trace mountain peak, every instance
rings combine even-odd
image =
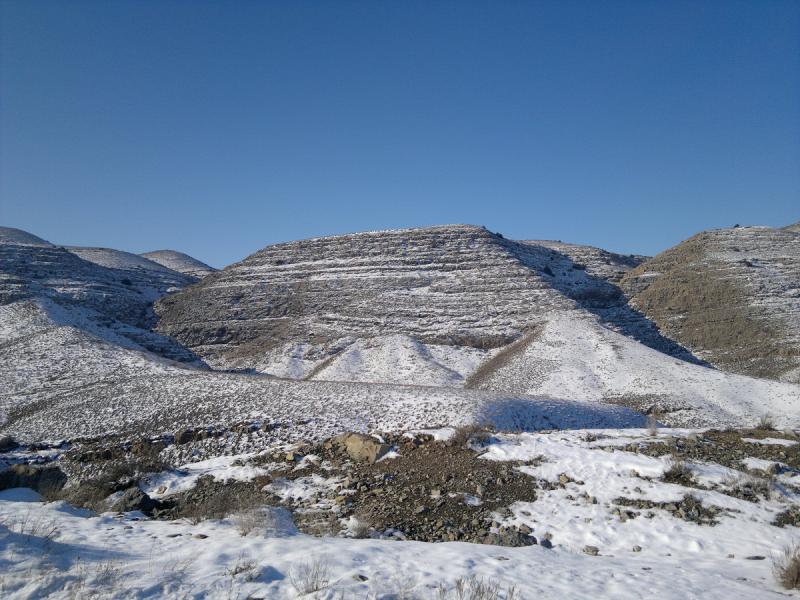
[[[20,229],[9,227],[0,227],[0,243],[10,243],[37,246],[52,246],[51,243],[30,233]]]

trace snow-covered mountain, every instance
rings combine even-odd
[[[200,279],[216,271],[214,268],[184,253],[172,250],[159,250],[141,254],[141,256],[164,266],[172,270]]]
[[[53,245],[41,238],[25,231],[16,228],[4,227],[0,226],[0,243],[8,243],[28,245],[39,246],[51,246]]]
[[[317,437],[346,429],[419,428],[482,421],[518,428],[641,424],[635,411],[659,406],[668,422],[687,424],[751,423],[769,412],[779,424],[793,424],[800,415],[800,386],[727,373],[704,364],[629,303],[620,286],[647,266],[643,259],[560,242],[514,242],[480,227],[458,225],[321,238],[271,246],[234,265],[200,280],[145,257],[108,249],[58,247],[23,232],[6,233],[0,246],[0,379],[0,429],[28,439],[168,431],[186,427],[230,427],[240,423],[264,423],[288,438]]]
[[[739,227],[703,232],[662,253],[627,273],[620,284],[631,298],[631,304],[657,323],[661,330],[687,347],[704,360],[727,371],[800,383],[800,231],[796,225],[783,228],[759,227]]]
[[[675,343],[661,336],[652,323],[628,307],[619,288],[603,275],[587,272],[587,267],[559,251],[543,245],[510,241],[481,227],[458,225],[417,229],[364,233],[307,240],[270,246],[208,278],[181,293],[161,299],[155,307],[160,317],[158,329],[184,343],[216,366],[254,369],[291,376],[293,371],[307,377],[357,339],[404,335],[427,345],[464,349],[469,356],[478,351],[488,355],[541,325],[552,312],[581,309],[596,313],[605,323],[653,347],[688,360],[693,358]]]
[[[646,265],[644,257],[614,254],[596,248],[546,241],[513,242],[480,227],[460,225],[318,238],[271,246],[179,293],[161,299],[155,306],[160,316],[158,330],[181,341],[215,367],[248,370],[294,379],[379,383],[417,383],[421,385],[484,389],[517,394],[620,403],[643,410],[658,406],[674,423],[751,422],[767,412],[793,419],[799,414],[798,386],[734,375],[711,368],[674,340],[663,335],[655,323],[629,303],[619,284]]]
[[[152,308],[154,300],[194,282],[192,278],[132,254],[113,250],[92,248],[65,248],[38,242],[36,236],[17,231],[14,236],[5,236],[0,243],[0,304],[7,307],[23,301],[29,309],[34,303],[38,310],[52,319],[54,326],[68,324],[114,343],[152,352],[179,361],[198,362],[197,357],[173,340],[151,330],[155,317]],[[5,337],[3,343],[8,344],[11,337]],[[24,327],[24,320],[18,326]]]

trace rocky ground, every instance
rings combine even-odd
[[[460,541],[511,546],[551,543],[548,531],[534,537],[529,525],[508,523],[514,514],[510,507],[532,502],[557,490],[574,490],[565,499],[596,506],[599,502],[582,481],[564,472],[551,479],[534,475],[530,469],[549,461],[539,454],[519,460],[485,460],[486,449],[498,440],[494,432],[473,427],[447,431],[445,440],[440,433],[386,434],[376,437],[356,433],[342,434],[321,443],[299,442],[224,461],[222,469],[240,469],[246,474],[228,478],[199,473],[188,486],[168,486],[191,472],[169,466],[169,457],[183,456],[199,438],[187,431],[172,438],[140,439],[128,442],[106,439],[87,440],[58,448],[32,445],[25,448],[27,461],[14,463],[0,475],[0,488],[30,487],[46,495],[97,510],[141,510],[158,519],[190,518],[197,521],[250,511],[262,505],[282,505],[291,511],[300,530],[316,535],[393,538],[431,542]],[[603,437],[587,432],[585,441],[598,451],[668,459],[662,473],[656,477],[632,470],[628,475],[643,482],[664,482],[682,487],[680,499],[659,501],[619,496],[607,503],[609,514],[623,521],[639,517],[652,518],[654,508],[668,512],[672,517],[714,526],[720,516],[737,510],[703,504],[694,493],[710,490],[754,503],[773,497],[778,485],[786,497],[800,496],[800,439],[793,431],[779,432],[767,429],[697,431],[684,436],[644,436],[621,446],[614,437],[604,446]],[[712,465],[740,473],[742,478],[709,483],[695,477],[689,465]],[[800,524],[800,511],[791,503],[773,519],[776,525]],[[11,457],[16,444],[8,437],[0,444]],[[641,486],[632,487],[641,496]]]
[[[81,519],[97,518],[122,536],[149,531],[179,552],[201,542],[212,551],[218,542],[230,547],[232,530],[248,548],[262,539],[286,539],[286,549],[304,547],[308,538],[324,544],[352,542],[398,544],[425,542],[455,556],[471,555],[469,548],[503,547],[493,561],[523,559],[522,551],[546,552],[535,560],[555,563],[550,568],[574,568],[572,556],[615,561],[616,568],[629,569],[640,560],[649,577],[671,579],[671,564],[703,587],[703,577],[736,571],[741,585],[758,596],[776,588],[768,568],[796,535],[800,512],[800,437],[793,431],[762,429],[717,430],[633,429],[506,433],[468,427],[374,435],[347,433],[319,442],[281,443],[261,452],[187,460],[202,441],[195,432],[153,439],[94,438],[57,446],[18,445],[8,437],[0,441],[0,513],[5,495],[27,487],[50,500],[56,511],[69,511],[62,502],[98,513],[80,513]],[[289,576],[274,576],[239,583],[286,597]],[[386,585],[361,570],[352,585]],[[503,579],[533,594],[529,584],[504,572]],[[434,597],[420,590],[409,598]],[[355,565],[361,555],[353,546]],[[622,598],[636,588],[624,587]]]

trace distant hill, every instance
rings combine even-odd
[[[155,320],[152,305],[155,300],[194,282],[194,278],[178,273],[133,254],[109,249],[87,248],[62,248],[45,242],[30,243],[40,238],[14,229],[14,236],[7,235],[0,239],[0,305],[21,302],[27,303],[24,315],[35,311],[39,323],[49,323],[52,327],[67,325],[133,349],[146,350],[175,360],[197,362],[197,357],[174,341],[151,330]],[[13,328],[4,333],[9,339],[17,333]]]
[[[217,270],[185,253],[172,250],[160,250],[141,254],[143,257],[160,264],[172,270],[201,279]]]
[[[27,232],[19,229],[8,227],[0,227],[0,243],[10,243],[40,246],[51,246],[51,244],[45,240]]]

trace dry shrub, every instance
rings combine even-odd
[[[687,465],[682,461],[673,459],[668,469],[666,469],[662,477],[662,481],[686,486],[691,485],[694,481],[693,474]]]
[[[761,416],[758,423],[756,427],[757,430],[766,431],[775,431],[775,424],[774,419],[770,414],[766,414]]]
[[[470,442],[475,441],[482,444],[486,442],[491,435],[488,427],[485,424],[474,423],[465,425],[456,428],[454,433],[447,442],[449,446],[464,447],[468,446]]]
[[[467,578],[460,578],[456,581],[453,589],[449,590],[444,584],[440,584],[437,590],[438,600],[516,600],[518,597],[516,586],[512,586],[504,590],[498,582],[492,581],[487,581],[474,576]]]
[[[355,518],[355,523],[351,527],[352,537],[358,539],[365,539],[370,537],[371,525],[368,519],[363,515],[357,515]]]
[[[253,532],[264,534],[280,532],[281,526],[281,518],[272,507],[263,506],[259,501],[256,506],[247,506],[240,509],[233,513],[232,518],[234,525],[242,536],[246,536]]]
[[[800,546],[793,544],[784,549],[782,554],[773,561],[773,573],[780,584],[787,589],[800,589]]]
[[[315,558],[307,562],[295,566],[290,569],[289,578],[292,585],[299,595],[310,594],[321,590],[328,586],[330,570],[328,564],[324,559],[319,558]]]
[[[724,479],[723,484],[729,491],[734,496],[747,499],[762,496],[769,500],[772,496],[774,489],[774,481],[767,478],[746,474],[741,474]]]
[[[231,578],[235,578],[241,575],[247,581],[254,581],[258,576],[259,572],[256,561],[245,558],[244,554],[240,554],[235,564],[230,568],[226,570],[226,574]]]
[[[262,517],[256,513],[264,507],[266,503],[264,498],[250,491],[246,492],[239,487],[231,485],[217,485],[211,482],[211,488],[206,490],[204,485],[198,484],[191,494],[180,502],[178,514],[196,524],[209,519],[222,519],[235,514],[235,522],[243,536],[259,525],[266,522],[266,514]],[[195,493],[204,492],[199,499],[195,499]]]

